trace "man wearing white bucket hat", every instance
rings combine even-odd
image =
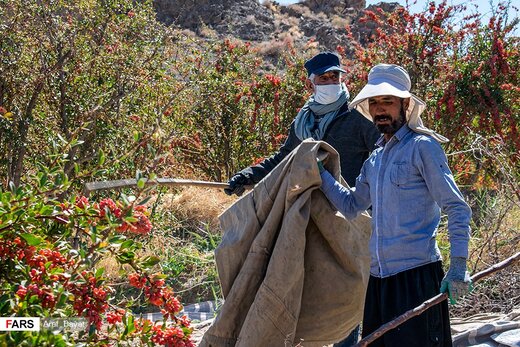
[[[426,106],[422,100],[410,93],[411,81],[407,71],[400,66],[388,64],[380,64],[373,67],[368,76],[368,82],[350,105],[372,121],[383,134],[377,143],[378,147],[365,162],[353,188],[343,187],[325,170],[322,163],[318,163],[323,181],[322,190],[335,207],[348,218],[353,218],[362,211],[372,206],[372,234],[370,242],[371,260],[371,274],[366,296],[363,324],[363,336],[367,336],[382,325],[439,293],[447,291],[453,304],[459,296],[468,293],[471,284],[466,269],[470,231],[471,210],[463,198],[448,167],[446,155],[439,143],[446,142],[446,138],[425,127],[420,117]],[[371,346],[451,346],[448,306],[446,301],[390,331],[374,342]],[[450,268],[444,277],[441,255],[436,242],[441,210],[448,215],[448,229],[450,240]]]

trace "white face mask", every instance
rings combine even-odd
[[[342,93],[343,92],[341,84],[330,84],[326,85],[315,85],[314,100],[319,103],[325,105],[333,103],[338,100]]]

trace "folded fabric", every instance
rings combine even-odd
[[[281,346],[294,345],[302,342],[306,347],[321,346],[339,341],[345,337],[362,319],[365,292],[368,281],[370,259],[368,245],[371,231],[369,214],[363,214],[351,221],[347,220],[333,208],[320,190],[321,180],[315,158],[320,158],[329,172],[340,180],[339,157],[336,151],[325,142],[307,141],[303,142],[251,191],[240,199],[219,217],[224,233],[222,241],[216,251],[216,261],[225,302],[212,325],[205,334],[199,346],[245,346]]]

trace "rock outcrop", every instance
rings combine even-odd
[[[339,44],[349,53],[350,48],[346,33],[345,26],[350,25],[355,37],[366,42],[375,28],[374,23],[367,22],[359,23],[358,19],[363,16],[367,1],[361,0],[304,0],[292,5],[284,6],[274,1],[265,0],[261,3],[256,0],[154,0],[158,20],[168,25],[173,25],[192,31],[196,35],[204,37],[208,29],[220,37],[232,37],[253,43],[290,41],[295,46],[304,45],[313,40],[319,49],[335,50]],[[380,7],[385,11],[390,12],[400,5],[396,3],[381,3],[368,8]]]

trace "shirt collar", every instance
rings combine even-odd
[[[392,137],[391,139],[395,138],[396,141],[401,141],[411,130],[408,125],[407,123],[401,127]],[[385,146],[387,142],[384,137],[384,135],[377,140],[376,145],[376,146],[383,147]]]

